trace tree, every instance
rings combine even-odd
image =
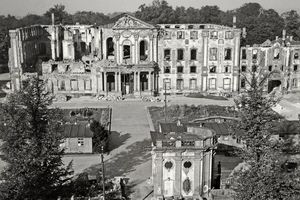
[[[286,12],[281,15],[284,20],[285,24],[285,28],[287,32],[287,34],[289,34],[294,37],[294,40],[300,40],[300,28],[299,30],[300,24],[300,17],[296,10],[292,10],[287,12]]]
[[[65,167],[62,161],[62,157],[64,154],[64,150],[60,148],[62,128],[61,124],[62,114],[59,109],[47,109],[51,103],[53,98],[45,89],[45,83],[36,78],[26,81],[22,90],[13,93],[7,97],[7,101],[0,105],[1,114],[0,124],[1,136],[4,142],[1,148],[4,155],[3,159],[8,165],[1,174],[2,181],[0,185],[0,195],[1,199],[11,199],[15,200],[24,199],[53,199],[57,198],[60,189],[64,184],[68,182],[72,174],[71,163]]]
[[[240,121],[235,127],[242,131],[238,135],[244,142],[244,146],[239,152],[239,156],[244,160],[245,169],[237,172],[234,179],[233,188],[236,192],[236,198],[239,200],[266,199],[285,199],[294,200],[299,199],[300,191],[299,168],[292,171],[286,171],[283,166],[288,162],[289,156],[299,148],[293,141],[289,139],[279,140],[274,138],[274,131],[272,127],[277,123],[281,117],[271,109],[279,101],[275,93],[265,94],[264,89],[266,81],[270,74],[266,74],[251,72],[250,80],[247,79],[249,87],[235,101],[238,110]]]
[[[51,22],[51,16],[53,12],[54,14],[55,20],[55,24],[73,24],[72,17],[72,16],[65,11],[65,6],[61,4],[57,4],[55,5],[47,11],[44,15],[47,19],[49,25]]]
[[[98,25],[109,24],[110,22],[110,18],[102,13],[95,12],[79,11],[81,12],[76,12],[73,16],[73,20],[75,23],[86,24],[93,24]]]
[[[101,152],[101,151],[102,146],[105,150],[108,136],[108,132],[107,131],[103,125],[101,125],[99,121],[93,120],[91,124],[90,125],[90,130],[93,132],[93,136],[92,140],[93,144],[93,152]]]

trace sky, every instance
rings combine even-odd
[[[136,11],[140,5],[145,3],[146,5],[150,4],[153,0],[0,0],[0,15],[5,15],[9,14],[21,17],[27,14],[42,14],[46,12],[49,8],[56,4],[62,4],[66,6],[66,10],[70,13],[73,13],[77,11],[89,11],[102,12],[106,14],[116,12],[129,12]],[[280,14],[284,12],[292,9],[297,10],[300,14],[300,0],[167,0],[168,4],[174,7],[179,6],[191,7],[200,8],[206,5],[216,5],[220,7],[220,9],[224,11],[234,9],[239,7],[245,3],[252,2],[256,2],[261,4],[263,8],[268,9],[272,8],[279,12]]]

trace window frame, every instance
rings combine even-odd
[[[197,73],[197,66],[193,65],[191,66],[190,67],[190,73],[192,74]],[[194,69],[196,70],[191,70]]]
[[[184,49],[180,48],[181,49],[177,49],[177,61],[181,61],[184,60]],[[182,57],[183,58],[179,59],[180,52],[179,54],[180,50],[182,53]]]
[[[177,66],[176,69],[177,74],[183,74],[184,72],[184,67],[182,66]],[[180,73],[178,69],[182,69],[182,71]]]

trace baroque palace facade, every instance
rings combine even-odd
[[[297,91],[300,78],[298,72],[300,44],[289,37],[278,38],[274,42],[268,41],[261,45],[240,47],[241,31],[235,27],[235,19],[232,27],[210,24],[167,24],[151,25],[127,14],[123,14],[114,23],[102,26],[82,25],[39,25],[10,30],[11,46],[9,50],[9,64],[12,90],[20,89],[24,80],[31,76],[38,75],[48,81],[48,90],[57,95],[79,96],[84,95],[153,95],[166,92],[173,94],[178,94],[194,92],[221,93],[236,93],[246,87],[245,77],[249,76],[249,69],[256,66],[268,71],[274,71],[266,87],[270,91],[277,86],[288,91]],[[279,51],[279,57],[271,56]]]
[[[237,92],[239,87],[239,77],[240,29],[210,24],[162,24],[154,26],[129,15],[124,14],[115,23],[97,27],[89,25],[39,25],[22,28],[10,31],[11,47],[9,52],[10,58],[9,62],[11,77],[12,89],[21,89],[22,81],[33,75],[37,74],[48,82],[48,88],[55,94],[80,96],[81,95],[113,94],[118,95],[152,95],[164,92],[165,90],[169,93],[208,92]]]

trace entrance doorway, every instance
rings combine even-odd
[[[127,74],[121,74],[121,87],[122,95],[133,94],[134,90],[134,75],[133,73]]]
[[[279,80],[269,80],[268,83],[268,93],[272,92],[275,87],[279,87],[281,85],[281,81]]]

